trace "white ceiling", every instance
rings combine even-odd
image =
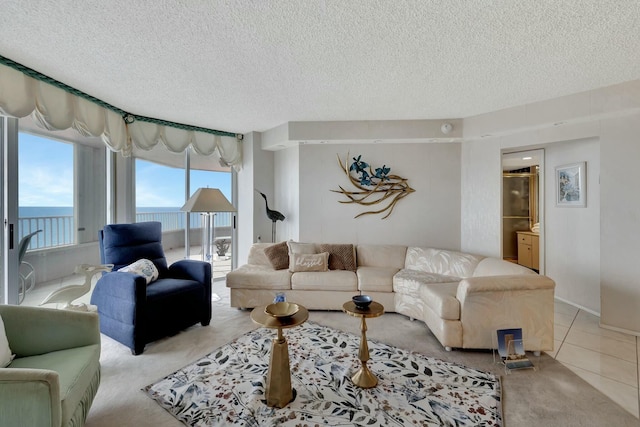
[[[492,0],[302,0],[226,0],[94,0],[72,1],[0,0],[0,54],[134,114],[238,133],[267,130],[289,121],[378,120],[461,118],[640,78],[640,2],[633,0],[520,0],[500,2]]]

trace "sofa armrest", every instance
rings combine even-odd
[[[7,337],[11,350],[18,357],[22,357],[47,353],[60,350],[95,344],[100,344],[100,336],[98,315],[94,313],[36,307],[29,307],[6,305],[1,305],[0,313],[4,322]]]
[[[59,377],[58,373],[50,370],[38,369],[19,369],[5,368],[0,370],[0,426],[17,426],[21,425],[38,426],[53,426],[57,427],[61,425],[61,407]]]
[[[555,289],[555,282],[551,279],[545,276],[539,275],[506,275],[504,276],[487,276],[466,278],[460,281],[457,292],[457,299],[462,302],[468,294],[483,292],[497,292],[509,290],[515,291],[520,290],[551,289]]]
[[[460,304],[460,320],[462,324],[464,348],[493,348],[496,330],[506,328],[522,328],[526,350],[541,351],[553,350],[554,341],[554,296],[555,282],[548,277],[537,275],[514,275],[510,276],[488,276],[463,279],[459,284],[457,291],[457,298]]]
[[[97,282],[92,297],[92,304],[94,303],[93,298],[97,293],[111,296],[129,301],[134,301],[141,296],[146,296],[146,279],[142,276],[133,273],[116,271],[105,273]]]
[[[182,278],[194,280],[204,284],[211,284],[211,277],[212,275],[211,264],[203,261],[193,260],[180,260],[173,263],[169,268],[170,276],[177,278]]]

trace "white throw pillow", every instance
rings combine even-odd
[[[14,357],[11,351],[6,335],[4,324],[1,315],[0,318],[0,368],[4,368],[10,364]]]
[[[317,254],[317,249],[315,243],[305,243],[295,242],[290,239],[287,243],[289,255],[289,270],[294,272],[295,268],[293,260],[294,255],[305,254]]]
[[[121,268],[117,271],[124,272],[131,272],[142,276],[146,279],[147,285],[159,278],[159,273],[156,267],[153,262],[147,259],[141,259],[129,265]]]

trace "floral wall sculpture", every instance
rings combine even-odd
[[[343,163],[338,154],[337,158],[338,163],[354,189],[348,190],[339,185],[340,190],[330,190],[343,194],[348,200],[339,201],[342,203],[356,203],[368,208],[374,205],[383,204],[381,209],[368,210],[355,216],[355,218],[369,214],[384,214],[383,219],[387,218],[393,211],[397,202],[416,190],[409,186],[408,180],[397,175],[390,174],[390,168],[385,165],[374,169],[359,156],[354,158],[350,166],[347,159]]]

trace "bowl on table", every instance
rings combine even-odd
[[[352,300],[358,309],[367,309],[371,303],[372,302],[372,298],[370,296],[366,295],[357,295],[352,297]]]
[[[277,318],[282,317],[288,317],[292,316],[298,312],[299,308],[298,304],[289,302],[276,302],[278,303],[269,304],[265,309],[265,313]]]

